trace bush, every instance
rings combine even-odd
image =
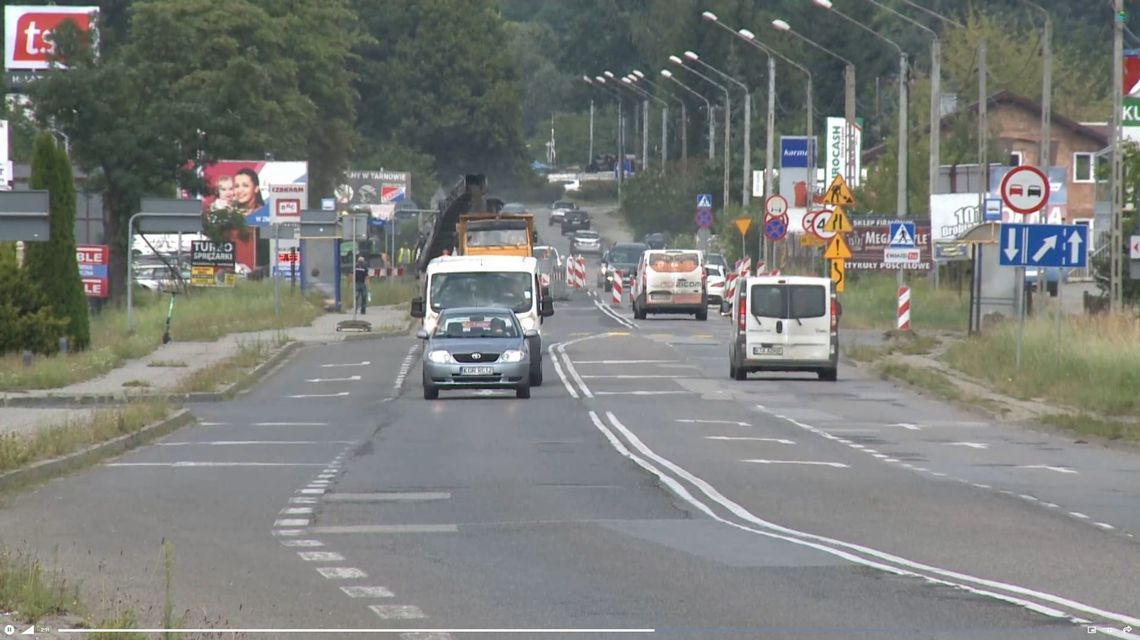
[[[616,201],[618,198],[618,188],[616,180],[608,181],[596,181],[580,182],[580,189],[576,192],[569,192],[566,194],[568,199],[581,202],[593,202]]]
[[[27,271],[16,267],[14,253],[7,249],[0,253],[0,353],[20,352],[25,349],[42,354],[51,354],[57,352],[59,338],[67,334],[68,321],[57,316],[49,305],[45,293],[34,285]]]

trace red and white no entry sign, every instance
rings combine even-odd
[[[1042,209],[1048,201],[1050,194],[1050,183],[1044,172],[1032,166],[1023,165],[1014,168],[1008,172],[1002,180],[1000,194],[1005,205],[1013,211],[1020,214],[1027,215],[1034,213]]]

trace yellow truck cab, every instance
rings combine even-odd
[[[469,256],[506,256],[533,257],[534,237],[534,215],[527,213],[474,213],[461,215],[458,222],[459,254]]]

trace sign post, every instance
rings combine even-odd
[[[743,258],[746,254],[745,238],[751,224],[751,219],[746,217],[742,217],[734,220],[735,225],[738,229],[741,235],[742,253],[741,257]]]
[[[1015,356],[1015,368],[1020,369],[1025,317],[1025,268],[1028,263],[1037,266],[1038,279],[1045,278],[1045,268],[1064,266],[1060,264],[1043,264],[1042,260],[1054,261],[1050,254],[1060,255],[1061,251],[1054,251],[1061,236],[1039,229],[1034,235],[1040,242],[1030,246],[1030,227],[1053,228],[1064,225],[1044,225],[1002,224],[999,263],[1004,266],[1015,266],[1015,290],[1017,298],[1018,328]],[[1030,215],[1042,209],[1048,201],[1050,193],[1050,183],[1044,172],[1034,166],[1022,165],[1010,170],[1003,179],[1000,186],[1000,197],[1005,206],[1017,214]],[[1077,231],[1076,243],[1085,248],[1081,266],[1087,263],[1087,235],[1082,238]],[[1060,305],[1061,283],[1059,278],[1058,291],[1057,326],[1060,331]],[[1077,254],[1070,254],[1075,260]]]
[[[151,232],[156,233],[189,233],[198,234],[202,232],[203,214],[203,204],[201,199],[143,198],[141,202],[140,211],[129,218],[128,225],[128,248],[132,245],[137,222],[137,229],[139,233]],[[128,333],[133,331],[133,285],[134,281],[133,260],[133,251],[128,250],[126,282],[127,294],[127,325]]]

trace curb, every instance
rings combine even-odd
[[[285,345],[264,361],[240,379],[220,391],[208,392],[193,392],[182,394],[172,394],[165,396],[168,401],[197,402],[217,402],[231,400],[239,394],[258,383],[304,345],[302,342],[294,341]]]
[[[185,409],[181,409],[171,416],[141,429],[60,457],[37,462],[23,468],[0,474],[0,489],[51,479],[81,467],[87,466],[97,461],[135,448],[172,432],[197,420]]]

